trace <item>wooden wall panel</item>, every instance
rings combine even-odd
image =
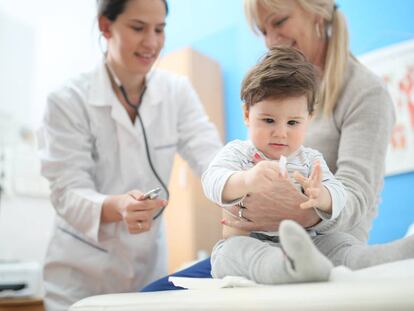
[[[193,173],[189,166],[177,155],[174,165],[170,186],[170,202],[165,212],[164,217],[166,221],[167,238],[169,253],[169,271],[171,272],[196,259],[200,251],[210,253],[215,242],[221,238],[221,209],[205,198],[200,182],[200,178]],[[160,60],[156,67],[187,76],[198,94],[210,119],[217,126],[223,141],[224,137],[224,119],[223,90],[220,66],[213,60],[189,48],[185,48],[167,55]]]

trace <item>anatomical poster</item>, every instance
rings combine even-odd
[[[358,57],[361,62],[382,78],[387,86],[393,100],[395,106],[396,116],[396,122],[388,150],[386,162],[386,174],[390,175],[414,171],[414,40],[410,40],[394,45],[379,49]]]

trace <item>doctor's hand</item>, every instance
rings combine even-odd
[[[105,200],[103,204],[101,220],[103,223],[119,221],[123,221],[127,225],[128,231],[132,234],[136,234],[148,231],[151,227],[154,215],[164,206],[167,204],[167,201],[162,199],[156,199],[152,200],[143,198],[143,193],[137,190],[133,190],[125,194],[120,195],[108,196]]]

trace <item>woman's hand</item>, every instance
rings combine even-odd
[[[103,223],[117,221],[123,221],[127,226],[129,232],[133,234],[141,233],[150,230],[153,218],[157,211],[168,203],[166,200],[158,199],[144,199],[143,193],[137,190],[133,190],[126,194],[115,196],[110,196],[104,201],[101,219]]]
[[[264,193],[249,194],[242,202],[245,208],[242,213],[243,219],[238,218],[240,206],[234,206],[228,209],[234,215],[233,219],[226,219],[223,224],[238,229],[249,231],[277,231],[281,220],[290,219],[296,221],[304,227],[310,227],[318,223],[320,219],[316,212],[312,209],[301,209],[300,205],[309,199],[297,190],[289,179],[285,178],[279,178],[274,184],[272,190]]]

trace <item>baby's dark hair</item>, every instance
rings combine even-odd
[[[308,104],[308,113],[313,114],[319,86],[319,76],[315,66],[308,62],[303,54],[298,50],[294,48],[284,47],[272,47],[264,56],[259,63],[250,70],[245,77],[242,83],[241,90],[241,98],[248,108],[256,103],[269,98],[283,99],[292,97],[296,97],[306,95]]]

